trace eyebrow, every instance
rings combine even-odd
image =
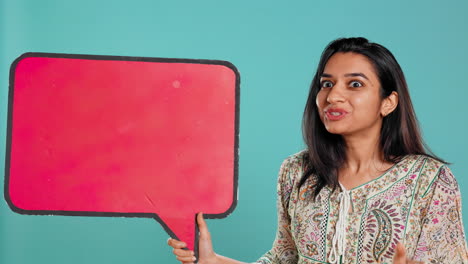
[[[365,74],[361,73],[348,73],[343,76],[348,77],[355,77],[359,76],[365,78],[366,80],[370,80],[369,79]],[[330,75],[332,74],[322,73],[320,77],[330,78],[334,76]]]

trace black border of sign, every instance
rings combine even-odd
[[[219,214],[204,214],[204,218],[209,219],[218,219],[227,217],[235,208],[237,204],[238,194],[238,175],[239,153],[239,125],[240,103],[240,75],[236,67],[231,63],[227,61],[217,60],[195,59],[163,58],[101,55],[94,55],[55,53],[27,52],[15,59],[10,67],[8,105],[7,128],[5,167],[4,194],[5,199],[12,211],[20,214],[31,215],[52,215],[75,216],[123,217],[130,217],[153,218],[157,220],[168,234],[173,238],[178,239],[177,237],[157,214],[149,213],[123,213],[101,212],[56,211],[34,210],[26,210],[16,207],[12,202],[9,195],[9,176],[11,152],[12,125],[14,90],[14,83],[16,67],[20,61],[26,58],[33,57],[64,58],[92,60],[104,60],[127,61],[150,62],[177,63],[186,63],[199,64],[218,65],[225,66],[234,72],[236,77],[235,92],[235,128],[234,161],[234,167],[233,202],[226,212]],[[199,234],[198,225],[195,224],[195,237],[194,250],[198,261],[198,242]],[[196,222],[196,214],[194,221]]]

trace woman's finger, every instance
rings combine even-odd
[[[215,252],[214,252],[210,234],[208,228],[207,224],[204,219],[203,212],[202,214],[201,212],[197,214],[197,222],[200,234],[199,238],[199,242],[198,253],[199,263],[219,263],[218,257]]]
[[[406,251],[403,245],[404,244],[399,243],[396,245],[395,252],[393,259],[393,264],[406,264],[407,262]]]
[[[192,257],[194,256],[194,252],[189,250],[179,249],[174,249],[173,252],[176,256],[185,257]]]
[[[168,242],[168,245],[174,248],[184,248],[186,247],[186,243],[172,238],[169,238],[167,244]]]
[[[184,257],[177,256],[176,259],[184,263],[185,262],[193,262],[197,259],[194,256]]]
[[[210,232],[209,234],[208,228],[203,216],[203,212],[202,214],[201,212],[197,214],[197,221],[201,237],[206,238],[210,237]]]
[[[415,261],[407,258],[406,253],[405,247],[400,243],[398,243],[395,249],[395,254],[393,260],[393,264],[424,264],[423,262],[419,261]]]

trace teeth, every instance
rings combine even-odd
[[[331,115],[336,116],[338,116],[342,114],[339,112],[331,112]]]

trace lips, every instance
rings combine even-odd
[[[349,113],[343,109],[337,108],[330,108],[325,110],[325,114],[328,120],[333,121],[337,121],[342,119]]]

